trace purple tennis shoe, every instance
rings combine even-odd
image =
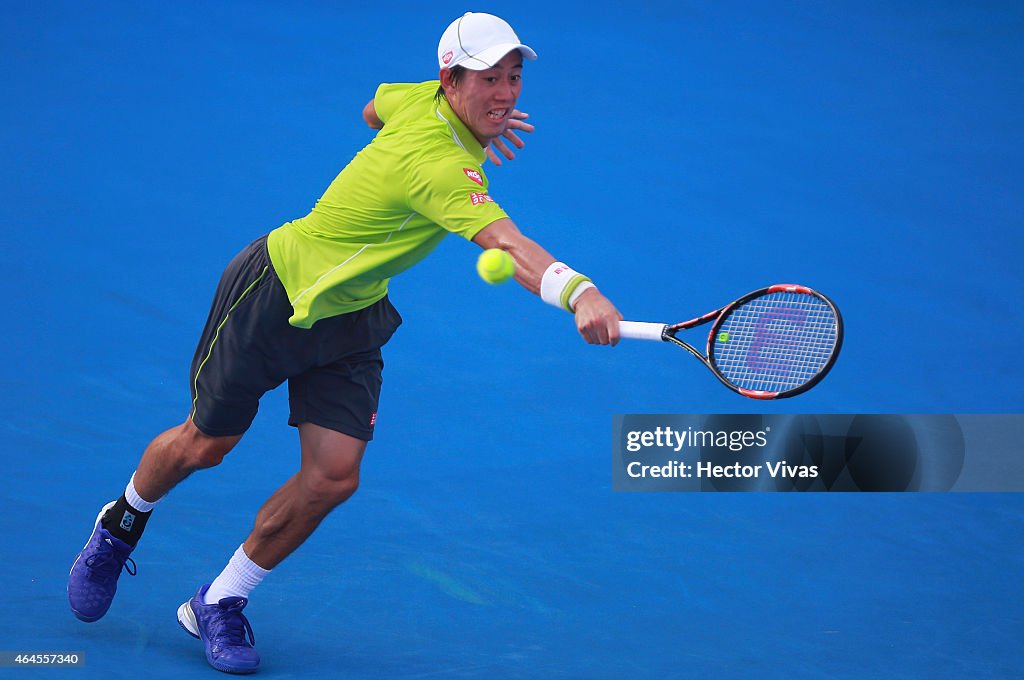
[[[203,604],[203,598],[211,584],[203,585],[194,597],[180,606],[177,615],[179,624],[187,633],[203,641],[208,662],[216,669],[227,673],[242,674],[254,673],[258,668],[260,661],[259,655],[253,646],[255,641],[251,626],[242,611],[248,603],[247,598],[235,597],[224,598],[213,604]]]
[[[92,534],[73,564],[69,574],[67,590],[70,607],[75,616],[85,622],[95,622],[107,613],[117,589],[117,582],[123,568],[133,577],[136,573],[134,561],[129,557],[134,547],[114,537],[100,525],[104,514],[116,503],[112,502],[102,508],[96,520]]]

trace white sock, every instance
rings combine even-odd
[[[223,571],[213,582],[204,597],[204,604],[215,603],[224,598],[234,596],[248,598],[250,593],[264,578],[271,571],[262,568],[251,561],[244,551],[243,546],[239,546]]]
[[[136,489],[134,483],[134,472],[124,492],[126,500],[131,507],[140,512],[151,512],[159,500],[151,502],[145,500],[141,498]]]

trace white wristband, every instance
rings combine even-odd
[[[569,307],[571,311],[575,312],[575,306],[580,296],[587,290],[596,287],[589,279],[578,284],[572,293],[569,300]]]
[[[562,262],[554,262],[546,269],[541,282],[541,298],[549,304],[571,312],[574,311],[572,305],[575,301],[574,294],[578,289],[581,295],[585,286],[594,287],[589,278],[572,269]]]

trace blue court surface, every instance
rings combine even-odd
[[[360,490],[254,592],[249,609],[266,678],[943,678],[1018,677],[1024,664],[1024,498],[999,494],[632,494],[611,492],[612,415],[627,413],[1020,413],[1024,199],[1024,9],[1015,2],[872,2],[418,3],[329,2],[3,3],[0,211],[7,350],[0,422],[6,470],[0,496],[7,537],[0,572],[5,588],[0,651],[84,651],[85,669],[0,669],[2,677],[214,677],[198,643],[177,628],[175,607],[218,573],[248,532],[259,505],[299,466],[283,388],[267,396],[253,429],[222,466],[194,475],[159,505],[108,616],[83,625],[67,610],[65,576],[101,505],[120,494],[148,441],[188,412],[188,366],[223,265],[250,240],[305,212],[352,155],[372,138],[359,114],[379,83],[436,78],[435,45],[446,24],[467,9],[500,13],[541,56],[526,67],[521,107],[538,127],[518,159],[488,171],[492,194],[529,236],[594,279],[629,319],[672,322],[691,318],[765,284],[796,281],[826,291],[844,311],[848,337],[836,367],[820,386],[792,400],[765,404],[736,397],[682,351],[650,342],[595,348],[580,341],[570,318],[514,286],[486,286],[475,275],[476,246],[451,237],[427,261],[393,281],[391,293],[406,322],[389,346],[377,436],[366,456]]]

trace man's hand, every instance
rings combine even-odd
[[[525,144],[513,130],[518,130],[528,133],[532,133],[536,127],[523,121],[530,115],[515,109],[512,113],[502,137],[508,140],[518,149],[524,148]],[[486,148],[486,154],[493,164],[499,167],[503,163],[497,153],[501,153],[506,159],[511,160],[515,158],[515,154],[500,136],[491,141],[491,145]]]
[[[619,322],[624,318],[611,302],[594,287],[583,292],[575,304],[575,317],[578,331],[588,344],[616,345],[620,338],[619,331]]]

